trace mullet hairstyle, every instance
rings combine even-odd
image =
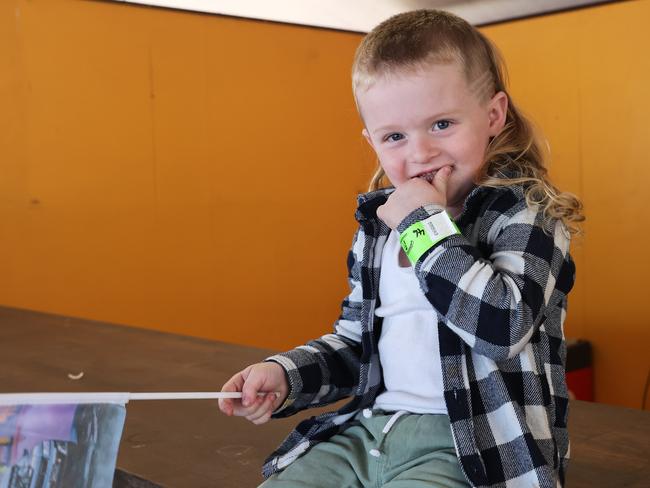
[[[475,179],[475,184],[490,187],[500,187],[520,184],[524,186],[526,202],[529,207],[540,206],[546,220],[560,219],[571,234],[580,233],[579,223],[584,221],[581,202],[575,195],[561,191],[551,183],[546,170],[547,151],[532,123],[518,110],[506,89],[506,72],[505,65],[496,47],[481,33],[463,19],[447,12],[435,10],[416,10],[396,15],[379,24],[363,39],[356,52],[352,69],[353,94],[358,108],[357,93],[368,89],[380,78],[413,74],[434,65],[457,63],[462,69],[470,88],[482,102],[487,102],[501,90],[508,96],[508,107],[505,125],[499,134],[492,138],[486,150],[484,162]],[[370,191],[389,186],[383,170],[379,164],[369,186]]]

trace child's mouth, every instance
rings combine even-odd
[[[425,180],[429,183],[432,183],[438,170],[435,170],[428,172],[417,176],[417,177]]]

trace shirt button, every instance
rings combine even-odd
[[[362,413],[365,418],[370,418],[372,417],[372,413],[371,409],[367,408],[363,410]]]
[[[381,452],[379,450],[375,449],[371,449],[370,451],[369,449],[369,454],[374,457],[379,457],[381,456]]]

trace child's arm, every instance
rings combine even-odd
[[[503,190],[484,215],[481,232],[485,232],[490,246],[488,259],[462,235],[451,236],[422,255],[415,265],[415,271],[425,294],[436,310],[441,314],[446,325],[466,343],[480,354],[499,360],[513,357],[524,348],[543,319],[547,309],[555,307],[562,302],[573,285],[575,268],[568,253],[569,241],[566,231],[559,222],[546,234],[541,212],[526,207],[526,202],[509,190]],[[398,227],[399,232],[416,220],[426,218],[424,209],[416,209]]]

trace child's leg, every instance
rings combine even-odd
[[[448,453],[442,452],[438,455],[432,456],[428,459],[421,462],[421,463],[402,472],[390,481],[383,484],[383,488],[467,488],[470,486],[460,468],[455,452]]]
[[[368,463],[361,460],[366,457],[363,446],[368,440],[369,432],[360,425],[353,425],[340,434],[316,445],[282,471],[269,477],[259,488],[358,488],[365,486],[360,480],[368,481],[368,474],[366,470]]]
[[[470,486],[461,469],[455,450],[448,415],[407,415],[392,428],[383,443],[382,449],[386,457],[382,487],[387,488],[466,488]]]
[[[342,433],[316,446],[281,472],[269,478],[260,488],[349,488],[382,486],[393,488],[466,488],[470,486],[462,473],[455,451],[448,417],[444,415],[403,415],[384,433],[386,426],[394,415],[375,412],[364,416],[358,415],[361,425],[353,425]]]

